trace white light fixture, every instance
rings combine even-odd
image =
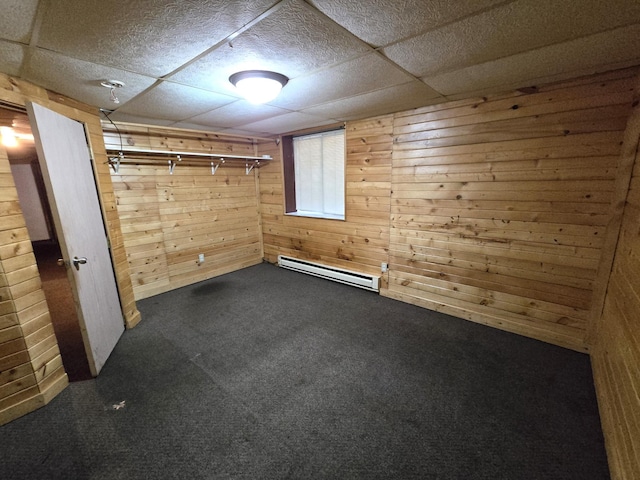
[[[288,78],[281,74],[269,71],[255,70],[237,72],[230,76],[229,80],[246,100],[254,104],[264,104],[276,98],[282,89],[288,82]]]

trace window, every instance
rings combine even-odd
[[[285,205],[287,214],[334,219],[345,219],[345,138],[343,129],[304,135],[283,137],[285,183]]]

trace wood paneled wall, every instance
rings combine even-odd
[[[640,136],[640,80],[637,84],[636,106],[628,125],[619,169],[634,168],[628,194],[613,267],[609,281],[603,313],[594,329],[594,346],[592,352],[592,363],[597,390],[603,429],[605,436],[610,468],[614,479],[629,480],[640,478],[640,237],[640,153],[638,149]]]
[[[65,372],[50,317],[24,218],[18,201],[18,197],[5,150],[0,145],[0,364],[0,425],[44,405],[69,383]]]
[[[630,111],[636,70],[629,69],[504,95],[453,102],[347,124],[347,177],[346,222],[284,216],[282,171],[280,161],[262,169],[260,180],[265,258],[274,263],[280,253],[380,275],[380,262],[388,262],[390,267],[380,294],[584,352],[588,322],[604,298],[594,298],[594,291],[605,288],[610,264],[601,261],[612,232],[608,228],[622,137]],[[279,158],[278,148],[271,144],[259,150]]]
[[[29,412],[47,403],[68,384],[68,380],[63,368],[47,305],[42,290],[36,262],[6,155],[1,153],[0,158],[0,424]],[[0,74],[0,102],[22,107],[29,101],[33,101],[87,125],[91,147],[96,163],[97,182],[108,232],[124,318],[129,325],[134,325],[139,319],[131,286],[110,177],[107,166],[101,127],[97,110],[13,77]]]
[[[635,69],[501,96],[438,105],[396,115],[394,129],[392,217],[389,296],[472,320],[578,350],[587,349],[585,340],[596,284],[607,280],[608,271],[598,271],[607,233],[621,139],[630,113]]]
[[[260,174],[260,199],[262,207],[265,259],[275,264],[279,253],[361,272],[379,275],[381,262],[388,262],[391,178],[391,164],[393,116],[389,115],[356,122],[350,122],[346,128],[347,163],[346,168],[346,221],[315,219],[284,215],[283,187],[281,153],[275,144],[260,145],[260,154],[269,154],[279,160],[262,168]],[[382,284],[387,280],[383,276]]]
[[[168,161],[121,163],[118,174],[111,172],[135,296],[140,299],[262,262],[263,254],[260,227],[260,209],[257,194],[259,169],[255,168],[247,175],[244,161],[226,161],[212,175],[209,158],[200,157],[195,160],[184,160],[176,165],[173,174],[169,174]],[[163,128],[154,128],[118,123],[123,142],[127,147],[200,153],[218,153],[230,155],[256,155],[257,143],[256,139]],[[112,125],[104,123],[104,137],[108,146],[119,149],[120,137]],[[199,254],[205,254],[205,263],[198,263]]]

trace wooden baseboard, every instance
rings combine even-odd
[[[447,305],[441,304],[424,299],[386,289],[380,289],[380,295],[432,310],[440,312],[470,321],[538,340],[576,351],[582,353],[588,353],[588,348],[581,340],[545,330],[533,325],[524,326],[516,321],[508,318],[501,318],[479,312]]]

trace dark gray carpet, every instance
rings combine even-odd
[[[373,293],[263,264],[138,302],[144,322],[124,335],[98,379],[72,384],[48,406],[0,428],[0,479],[293,479],[314,478],[337,479],[609,479],[588,356],[381,297]]]

